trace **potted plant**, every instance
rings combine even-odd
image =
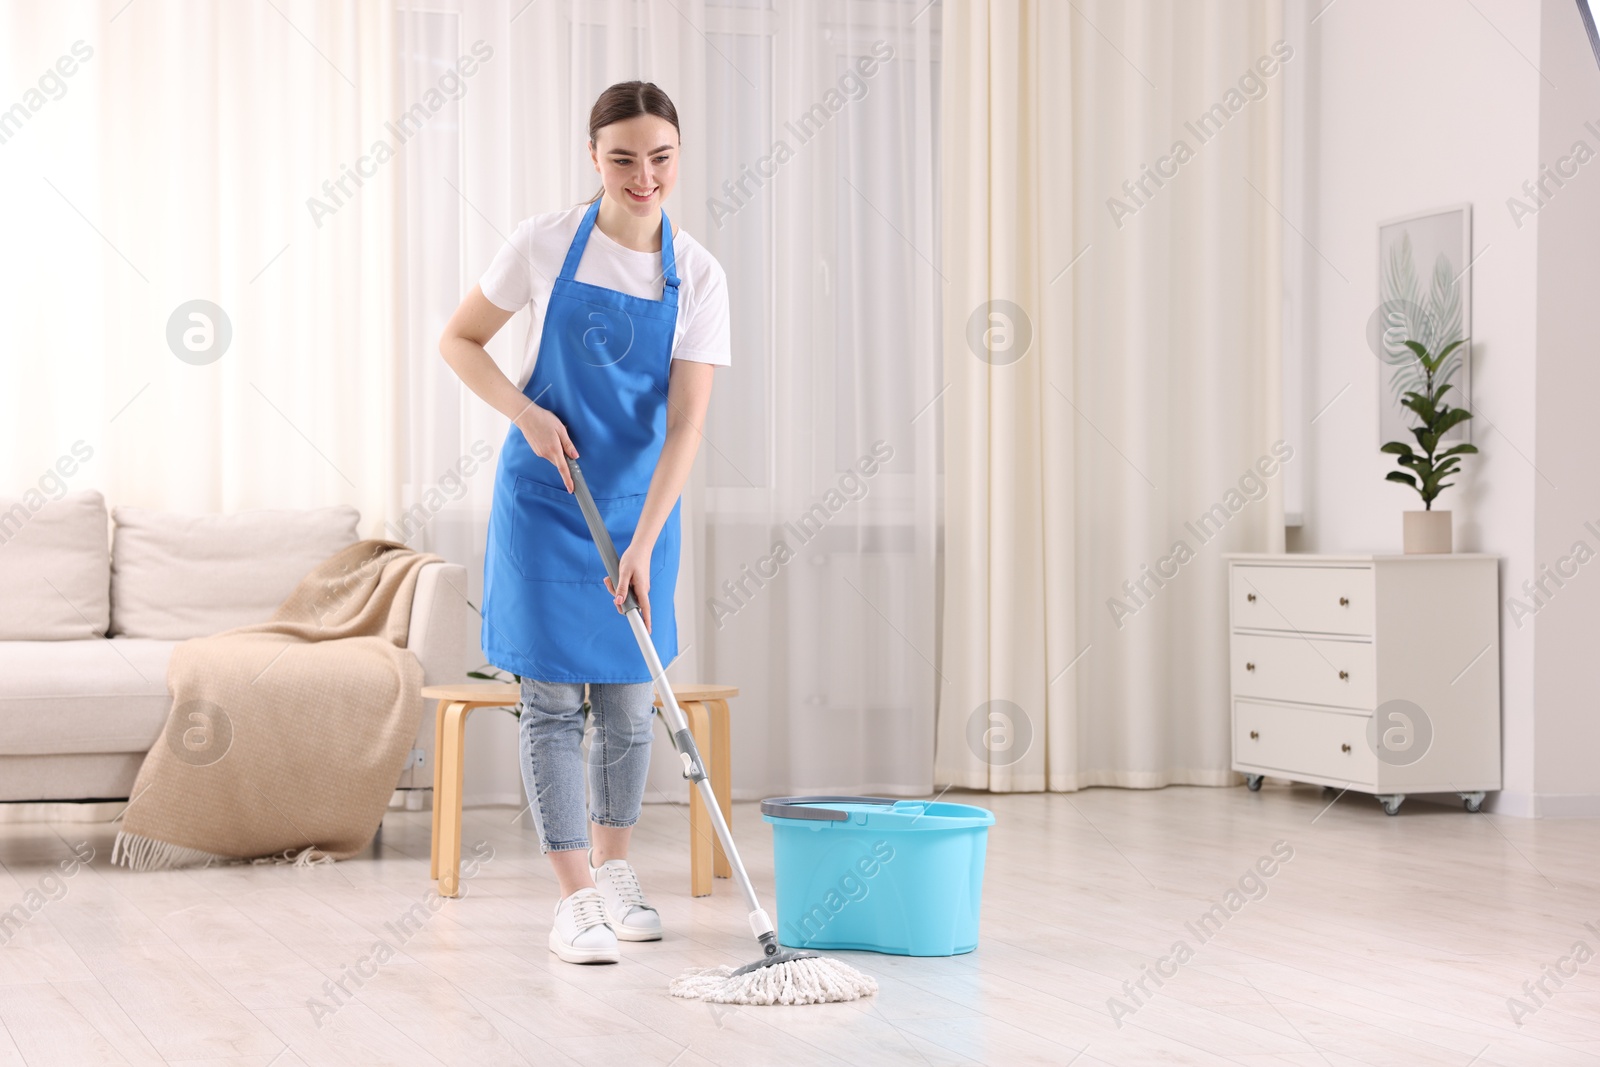
[[[1472,418],[1470,411],[1445,404],[1442,398],[1452,386],[1447,382],[1435,384],[1436,373],[1463,340],[1453,341],[1431,357],[1424,345],[1409,340],[1402,343],[1414,353],[1425,373],[1424,392],[1408,391],[1401,403],[1421,420],[1412,428],[1420,453],[1403,441],[1385,443],[1380,451],[1395,455],[1402,470],[1388,472],[1387,480],[1406,484],[1419,491],[1425,510],[1404,512],[1403,544],[1405,553],[1448,553],[1452,551],[1451,511],[1433,511],[1432,504],[1442,490],[1456,483],[1443,480],[1459,472],[1460,456],[1479,452],[1474,445],[1464,442],[1439,452],[1441,440],[1454,427]]]

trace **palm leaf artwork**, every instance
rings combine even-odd
[[[1443,253],[1435,261],[1430,298],[1430,320],[1435,329],[1433,334],[1421,343],[1432,352],[1454,342],[1463,340],[1461,287],[1458,283],[1453,265]],[[1454,379],[1463,362],[1463,357],[1471,349],[1464,345],[1447,357],[1440,369],[1438,379],[1441,383],[1455,384]]]
[[[1405,392],[1421,384],[1422,374],[1414,355],[1405,345],[1406,340],[1419,340],[1433,332],[1427,320],[1426,309],[1422,306],[1412,260],[1412,250],[1409,234],[1403,234],[1400,241],[1390,249],[1388,260],[1382,273],[1384,320],[1382,338],[1383,360],[1390,368],[1388,383],[1389,404],[1398,404]]]
[[[1453,385],[1442,380],[1442,369],[1463,346],[1465,341],[1457,339],[1432,352],[1423,344],[1414,340],[1403,342],[1423,374],[1423,389],[1406,392],[1402,404],[1420,420],[1411,430],[1418,448],[1400,440],[1385,443],[1379,451],[1394,455],[1402,470],[1389,472],[1385,479],[1410,486],[1418,491],[1427,511],[1442,490],[1456,483],[1444,480],[1459,473],[1461,456],[1479,452],[1473,444],[1463,443],[1438,451],[1443,439],[1453,428],[1470,420],[1471,414],[1464,409],[1451,407],[1443,398]]]
[[[1449,350],[1431,380],[1448,387],[1455,384],[1470,348],[1464,342],[1462,289],[1459,276],[1448,256],[1441,251],[1434,261],[1428,294],[1423,298],[1416,275],[1410,233],[1404,233],[1390,250],[1382,272],[1384,323],[1382,338],[1382,359],[1389,369],[1386,383],[1387,403],[1411,409],[1404,399],[1410,394],[1431,391],[1430,376],[1411,346],[1420,344],[1427,353]],[[1466,427],[1454,435],[1461,438]]]

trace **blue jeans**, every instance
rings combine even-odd
[[[584,770],[581,743],[586,729],[583,715],[584,685],[575,683],[547,682],[525,678],[521,681],[519,735],[522,775],[544,853],[590,847],[585,815]],[[590,746],[588,756],[589,809],[593,822],[606,827],[631,827],[640,816],[653,736],[654,696],[652,683],[590,683]]]

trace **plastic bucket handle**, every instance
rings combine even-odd
[[[770,798],[762,801],[761,814],[782,818],[823,821],[847,821],[851,815],[845,811],[809,805],[835,803],[872,804],[892,808],[897,802],[889,798],[857,796],[819,795]]]

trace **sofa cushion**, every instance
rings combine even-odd
[[[105,500],[97,491],[78,491],[48,502],[37,491],[21,497],[0,497],[0,640],[64,641],[104,637],[108,628],[110,571]]]
[[[318,564],[357,540],[358,510],[348,506],[299,511],[261,510],[229,515],[192,516],[121,506],[113,510],[111,593],[111,635],[170,640],[212,635],[236,626],[267,621],[300,580]]]
[[[170,706],[165,669],[176,642],[118,638],[75,641],[0,641],[0,755],[41,755],[71,753],[146,752],[160,735]]]

